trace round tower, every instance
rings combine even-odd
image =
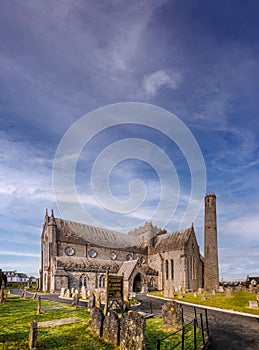
[[[207,194],[205,197],[205,206],[204,229],[204,290],[212,290],[216,288],[219,284],[218,254],[217,233],[216,203],[216,194]]]

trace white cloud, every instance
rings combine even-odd
[[[19,256],[23,257],[38,258],[40,257],[40,254],[34,253],[21,252],[17,251],[0,250],[1,257],[2,256]]]
[[[158,70],[154,72],[149,74],[144,75],[143,82],[142,82],[144,90],[147,96],[152,97],[154,97],[161,88],[164,87],[172,89],[176,89],[181,81],[181,75],[178,73],[171,73],[165,70]]]

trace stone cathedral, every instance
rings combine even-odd
[[[204,259],[201,255],[193,226],[180,231],[170,233],[155,226],[150,222],[146,222],[144,226],[131,231],[126,234],[79,223],[56,218],[52,209],[51,216],[46,212],[41,239],[41,256],[40,287],[41,291],[60,291],[62,287],[80,289],[83,285],[89,291],[105,287],[105,274],[107,270],[111,275],[124,275],[124,293],[137,292],[147,292],[151,290],[163,290],[165,295],[170,296],[176,290],[196,290],[200,287],[207,289],[215,289],[219,282],[216,213],[216,194],[208,194],[205,198],[204,239]]]

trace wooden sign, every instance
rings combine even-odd
[[[108,287],[107,289],[108,299],[111,300],[123,299],[123,276],[113,276],[109,275],[108,278]]]
[[[108,275],[110,274],[107,270],[106,275],[106,299],[104,313],[106,317],[107,313],[112,306],[114,304],[122,310],[123,302],[123,276]]]

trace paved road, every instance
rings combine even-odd
[[[210,349],[215,350],[259,350],[259,317],[255,318],[233,314],[229,314],[221,311],[207,310],[210,335],[212,336],[213,342]],[[153,313],[155,317],[161,317],[161,308],[165,301],[160,299],[149,297],[143,294],[137,294],[136,298],[142,303],[139,307],[133,307],[134,310],[139,311],[143,311],[149,313]],[[47,300],[67,303],[71,304],[71,300],[60,299],[57,294],[46,294],[41,295],[42,299]],[[194,315],[194,308],[183,304],[184,316],[185,321],[189,321]],[[204,314],[204,308],[197,308],[196,311],[199,318],[200,313]],[[12,292],[17,295],[20,295],[20,290],[13,290]],[[86,307],[88,303],[80,302],[80,306]]]
[[[259,350],[259,317],[255,318],[222,312],[221,311],[207,310],[209,329],[213,342],[210,349],[217,350]],[[140,308],[146,312],[150,312],[150,302],[152,302],[152,309],[156,317],[161,317],[161,308],[164,301],[160,299],[149,297],[138,293],[137,298],[142,304]],[[184,318],[187,323],[194,316],[194,308],[183,304]],[[196,308],[198,318],[200,318],[200,313],[204,314],[204,308]],[[205,317],[202,318],[205,322]]]

